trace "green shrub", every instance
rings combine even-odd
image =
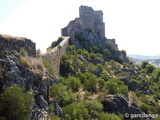
[[[138,89],[136,89],[135,92],[136,96],[139,97],[140,97],[140,93]]]
[[[57,41],[54,41],[52,42],[50,47],[53,48],[57,46],[64,38],[63,37],[59,37]]]
[[[103,52],[104,57],[111,59],[109,58],[111,58],[111,54],[109,50],[108,49],[104,49]]]
[[[149,108],[147,104],[142,102],[140,105],[140,108],[143,112],[148,113],[149,109]]]
[[[23,48],[20,48],[20,54],[24,57],[28,56],[28,52]]]
[[[105,80],[100,78],[98,78],[99,88],[102,89],[104,88],[105,84]]]
[[[53,75],[54,75],[54,70],[52,66],[49,62],[48,60],[44,59],[43,58],[43,63],[46,68],[48,69],[50,74]]]
[[[87,109],[89,112],[90,119],[94,119],[98,118],[99,114],[103,111],[103,105],[97,101],[93,100],[87,100],[89,101],[85,101],[84,104]]]
[[[63,80],[63,84],[68,86],[70,88],[75,91],[78,91],[78,87],[79,88],[81,84],[79,79],[75,77],[71,76],[70,75],[67,79]]]
[[[155,68],[153,71],[152,78],[154,82],[158,82],[160,77],[160,69],[159,68]]]
[[[86,107],[85,109],[85,106],[81,103],[73,103],[71,104],[70,104],[62,108],[64,112],[63,119],[66,120],[87,120],[88,116],[88,111]]]
[[[102,73],[104,69],[104,66],[101,64],[97,64],[97,67]]]
[[[141,101],[146,104],[149,104],[149,100],[148,99],[145,95],[141,95]]]
[[[146,65],[149,64],[147,61],[143,61],[140,65],[141,69],[146,68]]]
[[[112,53],[114,53],[117,49],[113,43],[109,41],[105,42],[107,43],[107,49]]]
[[[108,81],[109,80],[109,76],[106,74],[100,74],[100,78],[105,79],[103,80]]]
[[[89,54],[91,59],[96,59],[97,57],[95,53],[91,53]]]
[[[120,53],[126,56],[126,51],[124,50],[119,51],[122,52]]]
[[[0,96],[0,115],[2,119],[2,117],[5,118],[7,120],[26,120],[28,119],[28,115],[30,110],[30,107],[32,103],[33,99],[33,95],[30,93],[24,93],[24,89],[20,87],[15,85],[16,86],[13,86],[9,87],[4,90],[4,94],[3,92]]]
[[[120,117],[112,113],[113,114],[109,113],[104,113],[104,112],[100,114],[98,118],[98,120],[122,120]]]
[[[115,82],[111,81],[107,81],[105,84],[106,88],[105,86],[106,90],[109,90],[107,91],[111,94],[117,94],[117,92],[118,84]]]
[[[94,47],[91,47],[89,51],[93,53],[98,53],[99,52],[99,48],[96,46],[92,46]]]
[[[119,73],[115,76],[120,77],[124,77],[122,76],[129,77],[130,76],[129,73],[125,72],[120,72],[122,73]]]
[[[96,76],[90,73],[87,72],[83,74],[83,77],[84,81],[83,79],[84,83],[85,89],[91,92],[97,92],[97,87],[96,86],[97,80]]]
[[[71,89],[68,90],[64,87],[66,86],[61,85],[60,92],[59,102],[60,100],[59,104],[60,102],[60,106],[63,106],[61,107],[66,106],[74,102],[75,102],[75,96],[76,96],[72,91]]]
[[[152,73],[155,68],[153,65],[149,64],[147,64],[146,67],[147,73]]]
[[[51,88],[50,89],[50,96],[52,97],[59,98],[60,92],[60,85],[56,84],[52,84]]]
[[[118,88],[117,92],[120,94],[125,95],[127,98],[128,96],[128,86],[124,85],[123,85],[119,87]]]

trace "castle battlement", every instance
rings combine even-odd
[[[62,32],[62,36],[70,36],[72,32],[73,33],[78,32],[81,30],[88,29],[88,28],[93,30],[94,32],[98,32],[101,38],[104,38],[105,36],[105,25],[103,21],[103,14],[102,10],[93,10],[92,7],[85,6],[81,5],[79,8],[79,18],[77,18],[73,21],[70,22],[67,27],[63,28],[61,32]]]

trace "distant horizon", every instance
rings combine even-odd
[[[160,56],[160,54],[147,55],[139,54],[126,54],[128,55],[132,55],[145,56]]]
[[[6,0],[4,1],[0,1],[0,34],[7,34],[13,36],[26,37],[36,43],[37,49],[40,48],[44,52],[46,51],[47,47],[49,47],[52,42],[58,39],[61,35],[61,29],[67,26],[70,21],[75,19],[75,18],[79,17],[79,7],[82,5],[91,6],[95,10],[102,10],[104,15],[103,17],[105,24],[105,28],[106,38],[111,39],[115,39],[118,46],[119,50],[126,50],[128,54],[135,54],[151,56],[160,55],[160,51],[159,46],[160,38],[159,34],[160,28],[160,18],[158,16],[160,9],[158,0],[152,1],[148,0],[144,0],[138,1],[140,0],[130,1],[125,0],[117,1],[119,0],[112,1],[106,0],[105,2],[101,0],[98,1],[94,0],[91,1],[87,0],[72,0],[64,1],[60,0],[55,2],[52,0],[18,0],[14,1],[10,0]]]

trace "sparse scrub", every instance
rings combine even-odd
[[[24,57],[20,57],[20,64],[28,68],[30,67],[29,61]]]
[[[126,51],[124,50],[119,51],[122,53],[120,54],[124,54],[122,55],[126,56]]]
[[[22,65],[30,69],[32,69],[34,65],[37,69],[38,69],[42,71],[43,72],[44,70],[44,66],[42,60],[42,59],[35,58],[31,57],[24,57],[20,56],[20,61],[21,65]]]
[[[103,113],[105,112],[102,113],[99,115],[98,120],[122,120],[121,117],[118,116],[113,113]]]
[[[50,74],[53,75],[54,74],[54,70],[52,66],[51,65],[48,60],[44,59],[43,58],[43,63],[46,68],[48,69]]]
[[[20,54],[24,57],[28,56],[28,52],[23,48],[20,48]]]

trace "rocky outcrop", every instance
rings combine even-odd
[[[28,53],[29,56],[36,57],[36,48],[35,43],[33,43],[30,39],[19,37],[15,37],[7,35],[4,35],[0,34],[0,51],[6,50],[6,49],[11,51],[15,50],[19,52],[20,52],[21,47],[22,48],[25,49]]]
[[[142,114],[142,113],[134,101],[133,103],[128,100],[129,99],[122,95],[108,95],[102,103],[104,107],[104,110],[105,112],[114,113],[118,115],[119,114],[123,114],[124,116],[127,112],[129,115],[134,114]]]
[[[22,61],[21,57],[17,51],[13,50],[12,51],[8,50],[3,50],[5,51],[0,51],[0,90],[15,84],[18,84],[24,87],[25,89],[25,91],[30,91],[33,95],[34,93],[34,102],[32,106],[31,105],[30,120],[42,120],[48,117],[48,106],[50,103],[49,99],[50,91],[50,86],[53,84],[59,84],[60,82],[58,78],[50,75],[45,69],[43,65],[44,64],[39,64],[39,68],[38,69],[37,65],[32,64],[32,66],[29,65]],[[59,106],[58,104],[57,103],[55,110],[55,114],[62,116],[62,111]],[[39,59],[33,58],[29,58],[26,60],[32,61],[32,59],[37,60],[35,63],[38,64],[36,63],[40,60]],[[58,109],[57,109],[58,107],[60,108]]]
[[[135,81],[130,81],[129,84],[129,90],[134,91],[137,89],[139,92],[140,88],[137,82]]]

